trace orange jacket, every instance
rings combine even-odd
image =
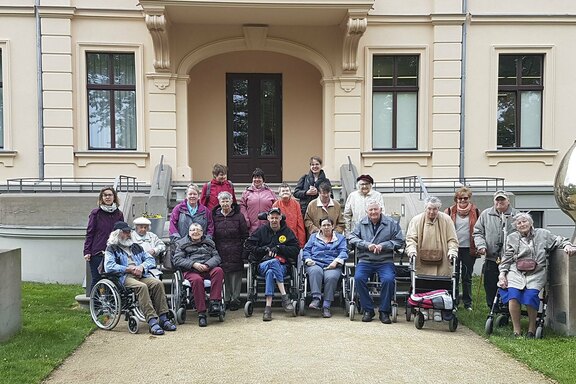
[[[303,218],[301,212],[300,204],[292,197],[286,204],[282,199],[277,200],[273,205],[273,207],[278,207],[286,218],[286,223],[287,227],[291,229],[295,234],[301,249],[306,243],[306,235]]]

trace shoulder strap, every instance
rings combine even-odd
[[[210,181],[206,183],[206,192],[204,198],[204,205],[207,206],[208,206],[209,199],[210,197],[211,183]]]

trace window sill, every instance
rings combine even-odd
[[[85,167],[90,164],[134,164],[141,168],[146,166],[146,160],[149,156],[148,152],[118,151],[100,151],[97,150],[93,151],[80,151],[73,153],[78,160],[78,165],[81,167]]]
[[[12,167],[14,158],[17,156],[17,151],[13,151],[0,149],[0,163],[4,164],[5,167]]]
[[[388,163],[386,164],[395,163],[397,164],[402,163],[416,163],[420,166],[425,167],[427,166],[432,157],[432,151],[405,150],[384,150],[380,151],[361,152],[361,156],[364,160],[364,164],[367,166],[371,166],[378,163]]]
[[[493,150],[485,152],[487,158],[490,166],[496,166],[500,163],[522,163],[533,162],[542,163],[547,166],[552,166],[554,159],[558,154],[558,150],[530,149],[505,149],[501,150]]]

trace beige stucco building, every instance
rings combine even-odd
[[[576,3],[572,1],[444,0],[272,0],[202,0],[99,0],[0,0],[0,91],[0,183],[11,178],[86,178],[131,175],[148,182],[161,158],[172,167],[174,181],[208,180],[214,163],[228,163],[232,181],[246,181],[255,165],[263,168],[272,181],[296,181],[307,169],[309,155],[318,154],[324,159],[326,173],[334,180],[349,156],[361,173],[370,173],[382,186],[395,177],[414,175],[431,178],[501,177],[516,194],[518,208],[552,210],[544,224],[567,225],[567,219],[554,207],[551,187],[560,160],[575,139],[571,90],[576,84],[571,64],[575,61]]]

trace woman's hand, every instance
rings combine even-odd
[[[318,195],[318,191],[316,187],[314,186],[310,186],[308,190],[306,191],[306,195],[313,196],[314,196]]]
[[[336,269],[338,266],[339,265],[335,259],[333,262],[328,265],[325,269],[329,270],[334,269]]]
[[[90,261],[91,257],[91,254],[85,254],[84,257],[85,261]]]
[[[316,264],[315,263],[312,259],[309,258],[305,260],[305,264],[308,266],[312,266]]]
[[[572,245],[568,245],[564,247],[564,251],[567,255],[571,256],[575,254],[576,254],[576,246]]]
[[[501,275],[499,276],[498,287],[506,289],[507,287],[508,289],[508,283],[506,275]]]

